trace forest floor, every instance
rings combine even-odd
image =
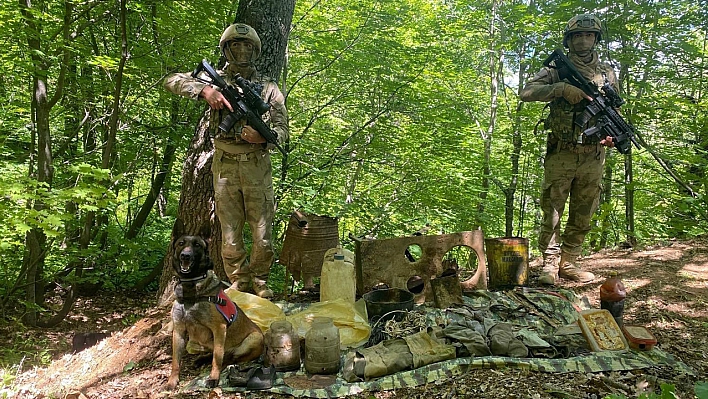
[[[582,296],[586,296],[592,306],[599,309],[599,286],[612,269],[620,272],[628,292],[625,308],[625,323],[645,326],[657,337],[659,347],[692,368],[696,376],[682,374],[667,366],[621,372],[553,374],[514,369],[476,369],[456,378],[422,386],[362,394],[357,397],[376,398],[439,398],[462,397],[497,398],[602,398],[611,394],[638,397],[641,392],[659,392],[662,384],[673,384],[676,396],[663,397],[694,398],[694,384],[708,379],[708,237],[685,241],[672,241],[635,250],[606,250],[580,259],[584,268],[596,273],[597,279],[588,285],[566,285]],[[59,327],[50,329],[26,329],[0,322],[0,354],[24,352],[43,353],[53,359],[47,367],[18,366],[2,370],[4,386],[0,386],[0,397],[35,398],[211,398],[227,397],[282,398],[287,396],[263,392],[226,394],[220,391],[176,394],[162,391],[170,371],[171,343],[165,328],[169,318],[168,308],[154,308],[154,296],[113,293],[80,299],[75,309]],[[76,332],[109,331],[112,336],[77,354],[71,354],[72,337]],[[196,366],[193,356],[187,356],[183,365],[181,384],[205,373],[210,366]],[[534,285],[539,270],[532,267],[530,283]],[[6,358],[0,364],[8,365]]]

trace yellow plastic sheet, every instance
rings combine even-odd
[[[234,289],[227,289],[225,292],[231,299],[263,332],[267,331],[273,321],[286,319],[285,314],[281,308],[267,299],[261,298],[256,295],[238,291]]]
[[[359,300],[355,304],[347,303],[343,298],[334,300],[314,303],[306,309],[288,316],[286,318],[293,326],[294,331],[297,331],[300,336],[304,337],[311,327],[312,321],[317,316],[329,317],[333,319],[334,325],[339,328],[340,338],[340,345],[342,349],[357,347],[367,341],[370,334],[371,328],[368,321],[365,304],[363,300]]]

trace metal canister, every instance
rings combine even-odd
[[[307,332],[305,340],[305,360],[304,362],[306,371],[311,374],[335,374],[339,371],[341,358],[340,347],[340,337],[338,328],[333,323],[333,319],[328,317],[314,317],[311,329]]]
[[[263,362],[267,366],[273,365],[277,371],[288,371],[299,370],[301,365],[300,348],[300,342],[298,334],[294,332],[291,323],[285,320],[271,322],[270,328],[266,331],[265,336],[266,354]]]

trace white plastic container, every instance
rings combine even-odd
[[[320,302],[329,301],[343,298],[346,303],[354,304],[356,297],[356,276],[352,252],[342,248],[337,248],[335,252],[331,250],[325,254],[324,261],[320,278]]]

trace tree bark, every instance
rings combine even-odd
[[[604,178],[603,187],[600,204],[612,203],[613,195],[613,171],[616,163],[614,154],[608,153],[606,157],[605,175]],[[598,245],[592,245],[596,251],[607,246],[610,232],[612,229],[611,212],[601,213],[602,217],[600,221],[600,239]]]
[[[522,124],[521,115],[524,105],[523,101],[517,100],[514,118],[512,142],[513,144],[513,150],[510,156],[511,166],[511,180],[508,187],[505,191],[506,202],[505,207],[505,235],[509,237],[513,236],[514,210],[514,200],[518,186],[520,171],[520,161],[523,144],[521,128]],[[526,47],[526,43],[523,42],[517,54],[520,56],[518,79],[519,83],[517,92],[517,96],[523,88],[527,71],[527,64],[525,61]],[[523,236],[523,218],[525,207],[525,200],[522,194],[519,206],[519,228],[517,232],[517,236]]]
[[[294,10],[295,0],[281,0],[277,1],[267,0],[244,0],[239,2],[234,22],[246,23],[255,29],[259,36],[262,44],[262,50],[260,58],[256,62],[256,66],[259,72],[278,81],[282,73],[285,62],[285,56]]]
[[[483,169],[483,175],[481,185],[480,200],[477,209],[478,215],[476,216],[478,228],[482,228],[486,223],[484,223],[484,214],[486,203],[490,188],[491,172],[491,150],[492,138],[494,134],[496,122],[498,102],[499,76],[497,62],[501,62],[499,50],[495,48],[497,43],[497,30],[496,21],[498,9],[498,1],[493,1],[490,19],[489,36],[490,40],[489,53],[490,58],[489,62],[490,84],[490,105],[489,124],[486,132],[483,136],[484,142]]]

